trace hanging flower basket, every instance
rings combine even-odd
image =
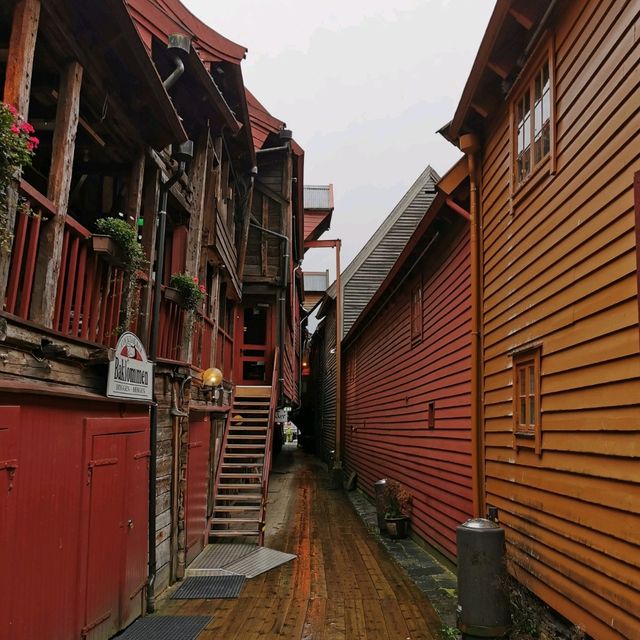
[[[206,289],[204,285],[200,284],[198,278],[185,273],[171,274],[170,287],[176,289],[182,297],[183,302],[179,304],[189,311],[196,311],[201,309],[206,296]]]
[[[123,266],[124,262],[124,257],[122,252],[117,244],[111,236],[100,234],[95,234],[91,236],[93,252],[100,255],[105,260],[109,263],[115,266]]]
[[[166,287],[164,290],[164,296],[166,300],[174,303],[178,305],[183,308],[187,307],[185,298],[181,292],[177,288],[173,287]]]

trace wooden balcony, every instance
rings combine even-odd
[[[124,272],[93,251],[91,241],[91,232],[70,216],[66,216],[63,239],[61,267],[59,272],[52,329],[66,336],[101,345],[112,346],[117,339],[116,330],[120,322],[120,315],[123,298]],[[31,310],[34,290],[38,285],[38,253],[47,225],[58,213],[52,202],[23,180],[20,185],[20,192],[31,208],[19,210],[16,216],[5,306],[6,312],[28,321],[37,321]]]

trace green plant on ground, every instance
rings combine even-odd
[[[458,640],[460,637],[460,633],[458,629],[454,627],[448,626],[442,626],[440,630],[440,635],[443,640]]]
[[[124,263],[124,270],[131,274],[142,268],[145,260],[145,255],[142,247],[138,241],[136,230],[121,218],[99,218],[95,224],[96,230],[100,233],[111,237],[122,252]]]
[[[184,300],[184,305],[187,310],[194,311],[198,308],[205,297],[206,293],[206,289],[204,285],[200,284],[198,278],[185,273],[177,273],[171,275],[170,286],[178,290]]]

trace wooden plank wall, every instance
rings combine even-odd
[[[555,30],[557,141],[557,172],[531,190],[511,214],[509,204],[510,167],[507,116],[489,134],[483,161],[484,296],[483,300],[486,500],[500,509],[500,521],[506,527],[511,570],[529,588],[596,639],[640,639],[640,408],[640,370],[632,176],[640,167],[640,102],[638,66],[640,54],[637,37],[640,3],[615,0],[592,0],[568,4]],[[514,446],[512,407],[512,362],[507,352],[531,341],[542,342],[541,454]]]
[[[405,484],[414,497],[411,525],[414,532],[452,559],[456,556],[455,527],[471,516],[470,427],[470,276],[469,237],[466,223],[456,220],[448,234],[440,237],[397,292],[381,299],[382,309],[356,339],[345,347],[345,462],[347,470],[358,472],[358,486],[371,496],[374,482],[384,477],[396,479]],[[422,283],[422,340],[411,346],[411,290]],[[435,428],[428,429],[427,410],[429,401],[435,401]]]
[[[336,373],[335,369],[336,363],[335,351],[336,341],[336,324],[335,305],[332,305],[323,322],[323,337],[320,344],[318,360],[318,367],[314,367],[314,382],[319,388],[319,405],[316,416],[315,427],[316,453],[325,461],[329,461],[331,451],[335,450],[336,385]]]

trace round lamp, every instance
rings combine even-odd
[[[202,374],[202,382],[203,386],[212,387],[218,387],[222,383],[223,379],[223,374],[221,370],[215,367],[206,369]]]

